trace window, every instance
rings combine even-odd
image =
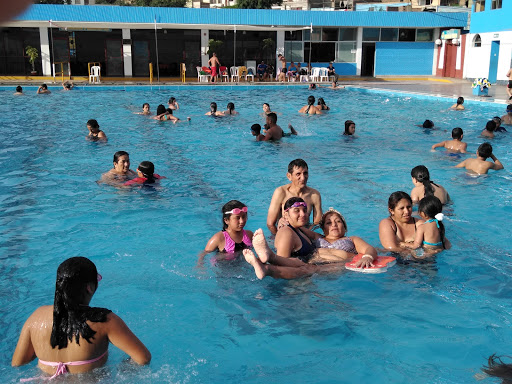
[[[364,28],[363,31],[363,41],[379,41],[380,31],[380,29],[378,28]]]
[[[382,28],[381,31],[381,41],[397,41],[398,39],[398,28]]]
[[[333,43],[320,43],[311,43],[311,56],[312,62],[327,62],[335,60],[335,49],[336,43],[332,42]],[[309,61],[309,43],[304,45],[304,55],[305,61]]]
[[[284,55],[288,62],[292,61],[297,62],[302,62],[303,60],[303,43],[299,42],[285,41],[285,50]]]
[[[304,31],[304,40],[307,41],[321,41],[321,28],[313,28],[313,32],[311,33],[309,29],[305,30]]]
[[[337,28],[323,28],[322,31],[322,41],[338,41],[338,37],[339,33]]]
[[[408,29],[400,28],[399,31],[399,41],[403,41],[414,42],[415,40],[415,34],[416,30],[414,29]]]
[[[342,41],[356,41],[357,39],[357,28],[340,28],[339,31],[339,40]]]
[[[475,3],[475,11],[473,12],[480,12],[485,11],[485,0],[476,0]]]
[[[337,62],[356,62],[356,42],[339,42],[337,45]]]
[[[479,34],[476,34],[473,39],[473,47],[481,47],[481,38]]]
[[[302,41],[302,31],[300,30],[296,31],[286,31],[285,34],[285,41]]]
[[[416,32],[416,41],[421,42],[429,42],[433,41],[433,36],[434,32],[433,29],[418,29]]]
[[[502,0],[492,0],[491,9],[498,9],[502,8]]]

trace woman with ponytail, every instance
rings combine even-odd
[[[144,161],[139,164],[137,169],[137,173],[138,177],[135,178],[124,183],[125,186],[146,185],[150,184],[154,184],[156,181],[165,177],[159,175],[154,172],[154,164],[149,161]]]
[[[416,203],[425,197],[430,196],[434,196],[438,198],[444,206],[449,200],[449,196],[446,190],[441,186],[431,181],[428,169],[424,165],[420,165],[415,167],[411,170],[411,174],[412,180],[414,187],[411,192],[411,197],[413,202]]]
[[[86,257],[73,257],[66,260],[58,267],[55,293],[54,306],[40,306],[25,322],[12,358],[12,366],[20,366],[28,363],[37,357],[39,361],[38,365],[41,370],[55,377],[68,372],[72,374],[86,372],[103,365],[107,362],[109,342],[117,346],[131,357],[138,365],[148,364],[151,359],[151,354],[140,340],[132,333],[123,320],[106,308],[89,307],[89,304],[101,279],[94,264]]]

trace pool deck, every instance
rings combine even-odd
[[[486,102],[507,103],[512,103],[508,98],[505,84],[494,85],[490,88],[488,97],[476,96],[472,94],[471,80],[435,77],[378,78],[346,77],[340,77],[338,83],[359,88],[386,90],[416,94],[451,98],[455,99],[460,96],[467,100],[474,100]],[[214,85],[209,83],[200,83],[189,77],[185,83],[180,82],[176,79],[163,79],[159,82],[154,81],[152,84],[146,79],[124,78],[103,79],[101,85],[106,86],[128,86],[132,85],[143,86],[178,86],[182,85],[189,86],[209,86]],[[46,81],[49,86],[60,86],[60,80],[53,84],[52,78],[38,78],[6,77],[0,77],[0,86],[13,86],[17,85],[28,86],[38,85]],[[237,84],[244,86],[276,86],[281,85],[289,87],[306,85],[305,83],[291,82],[292,83],[262,82],[241,82]],[[89,85],[85,78],[78,78],[73,82],[78,86],[94,87],[97,85]],[[217,86],[233,86],[235,83],[217,83]]]

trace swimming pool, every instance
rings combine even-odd
[[[6,383],[40,374],[35,363],[15,370],[9,363],[23,322],[37,306],[52,303],[57,265],[66,258],[80,254],[94,260],[103,279],[91,305],[108,307],[121,316],[152,352],[151,366],[139,368],[120,362],[126,355],[112,347],[108,364],[93,374],[82,375],[79,382],[154,383],[250,382],[445,383],[470,383],[490,353],[510,354],[512,337],[510,299],[512,270],[510,237],[512,148],[510,134],[502,134],[492,141],[495,153],[507,169],[474,179],[451,167],[462,160],[429,151],[432,144],[449,138],[452,127],[462,126],[470,153],[483,141],[478,136],[488,118],[504,114],[505,106],[467,101],[464,113],[447,111],[453,100],[351,89],[341,91],[317,90],[313,94],[326,100],[332,111],[322,116],[304,117],[296,113],[311,92],[306,89],[275,87],[171,87],[167,89],[128,88],[122,92],[100,87],[90,91],[55,92],[48,96],[36,96],[34,87],[27,96],[13,98],[11,89],[2,91],[0,164],[4,177],[0,180],[1,334],[1,376]],[[410,170],[419,163],[428,166],[432,180],[443,185],[452,197],[445,229],[454,249],[439,255],[433,264],[397,264],[384,274],[372,276],[350,272],[291,281],[257,280],[250,266],[242,260],[197,267],[197,256],[211,235],[221,229],[220,207],[232,198],[249,205],[248,229],[265,228],[267,209],[275,187],[285,184],[287,163],[299,156],[308,162],[310,173],[309,185],[321,191],[324,210],[333,205],[346,216],[350,234],[358,235],[378,246],[378,222],[387,215],[387,198],[393,190],[411,191]],[[133,169],[143,160],[154,161],[157,173],[168,177],[155,191],[121,190],[94,183],[112,164],[112,154],[118,150],[129,151]],[[252,123],[262,123],[261,104],[268,101],[284,129],[290,121],[300,134],[276,144],[254,142],[249,130]],[[176,116],[193,118],[190,123],[172,124],[133,114],[149,101],[152,110],[172,96],[177,98],[181,107]],[[87,119],[96,118],[110,140],[105,144],[84,141]],[[241,116],[216,119],[205,117],[210,101],[216,101],[222,109],[232,100]],[[357,139],[341,136],[345,119],[355,120]],[[441,129],[428,132],[414,126],[429,118]]]

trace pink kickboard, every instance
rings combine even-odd
[[[345,264],[345,268],[354,271],[364,273],[382,273],[387,271],[387,268],[392,266],[396,264],[396,258],[388,256],[378,256],[376,261],[372,263],[375,265],[369,268],[359,268],[355,266],[358,261],[362,258],[363,254],[357,254],[351,262]]]

